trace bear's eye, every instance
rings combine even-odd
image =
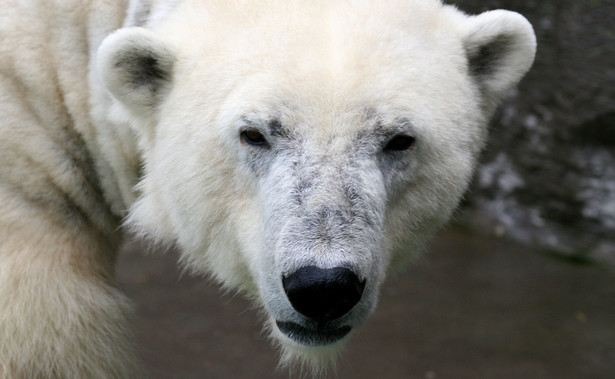
[[[243,142],[250,145],[264,148],[269,147],[269,144],[265,137],[258,131],[254,129],[248,129],[241,132],[240,137]]]
[[[404,151],[410,149],[414,144],[415,138],[411,136],[403,134],[399,134],[394,137],[390,140],[388,142],[384,147],[383,151]]]

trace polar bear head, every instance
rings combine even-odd
[[[429,237],[449,218],[466,189],[485,138],[487,121],[499,99],[522,78],[534,59],[535,39],[531,25],[519,14],[498,10],[471,17],[436,0],[336,1],[203,2],[188,0],[161,5],[146,22],[117,31],[104,41],[98,52],[98,72],[116,104],[110,112],[121,113],[138,135],[144,167],[139,200],[132,206],[127,224],[155,238],[179,244],[184,262],[195,270],[210,273],[228,287],[243,290],[264,308],[272,334],[288,357],[297,357],[313,364],[332,355],[354,328],[362,324],[374,309],[384,276],[418,255]]]

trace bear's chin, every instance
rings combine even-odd
[[[338,358],[342,352],[346,342],[353,333],[350,326],[342,327],[331,330],[325,337],[325,333],[305,328],[297,324],[291,325],[284,325],[280,328],[275,320],[271,320],[267,325],[270,337],[280,349],[280,358],[278,369],[293,372],[298,372],[314,377],[321,377],[330,371],[335,371],[336,363]]]

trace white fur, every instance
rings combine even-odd
[[[127,214],[126,227],[161,243],[176,243],[182,250],[182,260],[190,269],[211,274],[225,287],[242,290],[264,308],[272,338],[282,346],[284,359],[319,367],[331,360],[347,338],[328,346],[304,346],[278,331],[274,321],[310,322],[292,308],[281,286],[281,277],[308,263],[327,268],[348,264],[367,283],[361,302],[334,324],[356,327],[363,323],[376,305],[379,288],[387,273],[417,256],[428,239],[449,218],[466,189],[485,138],[485,123],[502,95],[519,81],[532,62],[536,44],[531,26],[518,14],[499,10],[472,17],[434,0],[262,1],[132,0],[130,4],[95,1],[88,5],[77,1],[5,2],[0,7],[0,69],[11,74],[0,77],[0,237],[0,377],[131,377],[133,367],[124,333],[126,302],[113,288],[112,267],[119,237],[118,220]],[[391,154],[381,149],[396,132],[416,137],[412,150]],[[260,150],[241,142],[240,132],[249,126],[265,133],[271,149]],[[285,133],[270,136],[269,121],[276,119]],[[495,59],[480,49],[494,40]],[[486,66],[473,71],[467,66],[472,57]]]

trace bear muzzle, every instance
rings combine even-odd
[[[367,281],[361,280],[351,269],[344,267],[337,267],[325,269],[314,266],[305,266],[282,278],[283,289],[293,308],[299,313],[309,319],[310,327],[287,321],[277,321],[277,325],[281,332],[297,342],[308,345],[321,345],[333,343],[342,338],[350,332],[353,327],[346,325],[334,327],[334,322],[351,311],[360,301]]]

